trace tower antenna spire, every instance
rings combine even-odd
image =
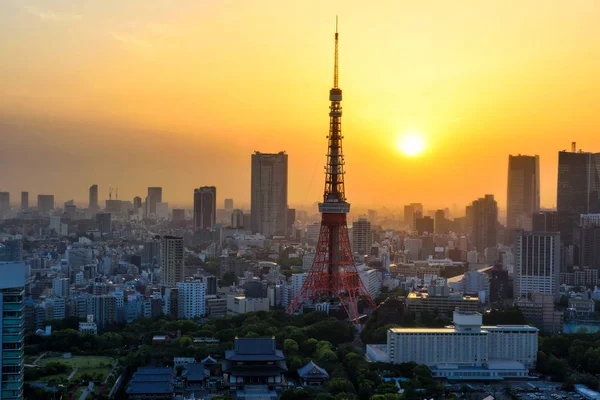
[[[338,30],[338,17],[336,14],[336,24],[335,41],[335,45],[334,66],[334,85],[333,87],[337,89],[338,87],[338,35],[339,37]]]

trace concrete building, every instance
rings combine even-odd
[[[572,244],[574,230],[579,222],[581,214],[598,213],[598,187],[600,180],[598,173],[598,162],[599,154],[579,151],[577,152],[559,151],[558,156],[557,209],[559,222],[560,238],[565,244]]]
[[[227,298],[227,314],[231,315],[235,315],[244,314],[249,312],[264,311],[268,311],[270,303],[268,297],[260,298],[249,298],[244,296],[236,295],[229,295]]]
[[[471,208],[472,225],[471,236],[473,245],[480,254],[483,254],[484,250],[489,247],[496,247],[497,243],[498,211],[497,203],[494,199],[494,195],[486,194],[483,198],[473,201]]]
[[[379,280],[377,270],[370,268],[366,265],[363,264],[357,268],[361,280],[364,286],[367,290],[371,296],[373,298],[377,297],[381,290],[381,281]]]
[[[216,221],[216,187],[212,186],[205,186],[194,190],[194,230],[206,230],[214,228]]]
[[[472,296],[465,296],[460,293],[452,294],[441,291],[439,295],[432,294],[425,292],[410,292],[406,299],[406,305],[409,312],[414,313],[418,316],[424,311],[435,312],[446,315],[450,315],[454,310],[458,309],[464,312],[475,312],[479,310],[479,298]]]
[[[156,204],[162,202],[162,187],[148,187],[146,204],[147,210],[147,216],[156,214]]]
[[[205,306],[206,288],[205,284],[200,281],[194,281],[192,282],[178,282],[177,286],[179,290],[179,318],[188,319],[198,319],[206,314]]]
[[[477,294],[481,298],[482,292],[486,302],[489,300],[490,290],[490,282],[487,274],[485,273],[474,270],[464,272],[461,282],[461,291],[466,294]]]
[[[406,238],[404,241],[404,249],[407,261],[415,261],[420,259],[420,254],[423,247],[423,242],[421,238]]]
[[[23,313],[23,305],[25,293],[26,270],[27,266],[22,263],[13,262],[7,263],[0,262],[0,309],[2,313],[0,317],[0,364],[2,368],[0,372],[0,384],[1,388],[0,395],[0,400],[23,400],[23,366],[24,344]]]
[[[412,203],[404,206],[404,223],[408,226],[410,230],[414,230],[416,226],[416,219],[423,216],[423,205],[420,203]]]
[[[29,192],[25,191],[22,191],[21,194],[21,210],[28,210],[29,208]]]
[[[284,236],[286,232],[286,226],[288,187],[288,155],[283,152],[275,154],[269,154],[257,152],[250,157],[252,162],[251,173],[251,230],[255,233],[261,233],[267,237],[276,236]]]
[[[429,234],[431,234],[430,235],[434,233],[434,219],[428,216],[423,216],[425,217],[418,218],[416,219],[415,224],[415,231],[416,229],[418,235]]]
[[[557,296],[559,291],[560,273],[560,234],[547,232],[526,232],[518,229],[516,236],[515,270],[514,275],[514,299],[525,297],[530,293],[542,293]]]
[[[555,299],[553,295],[540,293],[533,293],[526,297],[523,297],[515,301],[515,305],[520,309],[527,323],[535,326],[540,329],[543,333],[550,334],[558,333],[562,331],[564,320],[564,313],[555,310]]]
[[[245,228],[244,223],[244,215],[243,211],[239,209],[236,209],[232,211],[231,220],[231,227],[236,229],[240,229]]]
[[[302,269],[306,271],[310,270],[313,264],[315,256],[316,253],[312,252],[306,252],[303,254],[302,261]]]
[[[11,208],[10,203],[10,192],[0,192],[0,215],[10,212]]]
[[[298,274],[293,274],[291,278],[291,297],[292,299],[296,297],[296,296],[300,291],[302,286],[308,275],[308,273],[300,273]]]
[[[155,214],[157,219],[164,220],[168,220],[169,218],[169,206],[168,202],[160,202],[156,203],[156,212]]]
[[[116,297],[109,295],[99,295],[97,296],[90,296],[90,302],[91,306],[90,309],[96,323],[99,331],[103,331],[107,327],[115,323],[116,317]]]
[[[234,200],[230,198],[226,198],[228,199],[224,199],[224,209],[228,211],[232,211],[234,208]]]
[[[137,196],[133,198],[133,209],[135,214],[137,215],[140,209],[142,209],[143,204],[142,203],[142,198],[138,196]]]
[[[95,210],[99,209],[98,194],[98,186],[99,185],[95,184],[89,187],[89,203],[88,208],[91,210]]]
[[[97,335],[98,331],[96,323],[94,321],[94,316],[90,314],[91,315],[87,315],[87,317],[86,322],[80,322],[79,325],[79,330],[80,334]]]
[[[55,278],[52,282],[52,292],[53,296],[60,298],[66,298],[69,296],[69,292],[70,286],[69,278]]]
[[[37,197],[37,206],[39,211],[43,213],[51,212],[54,208],[54,195],[39,194]]]
[[[162,284],[165,285],[173,286],[178,282],[184,281],[184,264],[183,239],[182,237],[164,236],[161,242],[161,252],[162,280]]]
[[[367,218],[359,218],[358,220],[353,222],[352,229],[352,249],[355,254],[366,255],[370,252],[373,241],[372,233],[371,228],[371,224]]]
[[[516,229],[522,229],[526,231],[532,231],[532,216],[540,210],[540,191],[539,156],[514,155],[509,155],[508,172],[507,199],[507,226],[509,243],[514,243],[514,234]]]
[[[112,231],[112,214],[108,212],[101,212],[96,214],[95,218],[96,224],[96,228],[103,234],[110,234]]]
[[[409,362],[428,365],[434,377],[453,379],[476,379],[499,380],[510,378],[527,378],[529,368],[533,368],[537,359],[538,343],[538,329],[527,326],[482,326],[482,316],[478,313],[467,313],[454,311],[454,326],[440,329],[416,328],[393,328],[388,330],[387,349],[390,362],[395,364]]]

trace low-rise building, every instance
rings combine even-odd
[[[94,321],[94,316],[92,315],[88,315],[87,318],[86,322],[80,322],[79,325],[79,332],[82,334],[97,335],[98,331],[96,323]]]
[[[544,333],[556,333],[561,332],[564,321],[564,313],[555,310],[555,297],[551,294],[533,293],[526,297],[516,300],[515,304],[521,311],[525,319],[526,323],[537,327]]]
[[[264,311],[269,311],[269,298],[249,298],[244,296],[234,295],[230,295],[227,299],[227,314],[231,315],[235,315],[244,314],[249,312]]]
[[[175,380],[176,371],[172,368],[162,368],[144,367],[138,369],[132,378],[126,391],[129,399],[142,400],[150,399],[155,400],[169,400],[174,398]]]
[[[432,371],[434,377],[453,379],[462,379],[469,378],[476,379],[499,380],[507,378],[524,378],[528,376],[528,368],[534,367],[537,357],[538,328],[523,325],[489,326],[482,326],[482,317],[480,313],[469,313],[454,311],[454,326],[439,329],[417,328],[393,328],[388,331],[387,348],[390,363],[414,362],[427,365]]]
[[[329,376],[326,370],[316,365],[312,360],[303,367],[297,370],[300,380],[303,386],[310,387],[321,387],[325,385],[329,380]]]
[[[409,313],[413,313],[418,316],[425,311],[449,315],[457,308],[461,311],[468,312],[475,312],[479,310],[479,300],[477,297],[469,296],[465,296],[461,293],[442,295],[430,295],[426,292],[411,292],[406,299],[406,305]]]

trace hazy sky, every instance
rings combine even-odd
[[[505,206],[508,154],[540,154],[543,206],[554,206],[556,199],[557,153],[575,141],[585,150],[600,151],[600,2],[596,0],[496,1],[349,1],[67,0],[0,0],[0,190],[11,191],[13,202],[18,203],[18,192],[54,193],[59,200],[87,201],[87,187],[99,183],[101,200],[108,195],[108,186],[119,187],[120,198],[144,197],[147,186],[164,186],[163,199],[173,204],[191,204],[193,187],[216,184],[219,201],[232,196],[238,205],[250,203],[250,153],[286,150],[289,155],[289,204],[316,202],[322,194],[328,120],[328,91],[332,84],[334,15],[340,18],[340,85],[344,92],[343,132],[347,166],[346,185],[349,201],[356,205],[397,207],[409,202],[423,202],[428,207],[466,203],[489,192],[496,195],[501,206]],[[427,150],[419,157],[406,157],[397,150],[397,139],[408,131],[420,132],[427,143]]]

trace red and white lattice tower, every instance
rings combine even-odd
[[[342,148],[341,118],[342,114],[341,102],[342,98],[342,91],[338,86],[338,36],[336,19],[334,77],[334,84],[329,97],[331,103],[329,115],[330,121],[324,195],[323,202],[319,204],[319,211],[322,215],[322,219],[319,237],[313,264],[300,290],[286,311],[291,314],[299,310],[305,302],[340,301],[352,322],[358,323],[359,317],[357,302],[360,296],[364,297],[370,307],[375,308],[374,302],[361,280],[353,259],[347,228],[347,215],[351,205],[346,201],[344,183],[344,158]]]

